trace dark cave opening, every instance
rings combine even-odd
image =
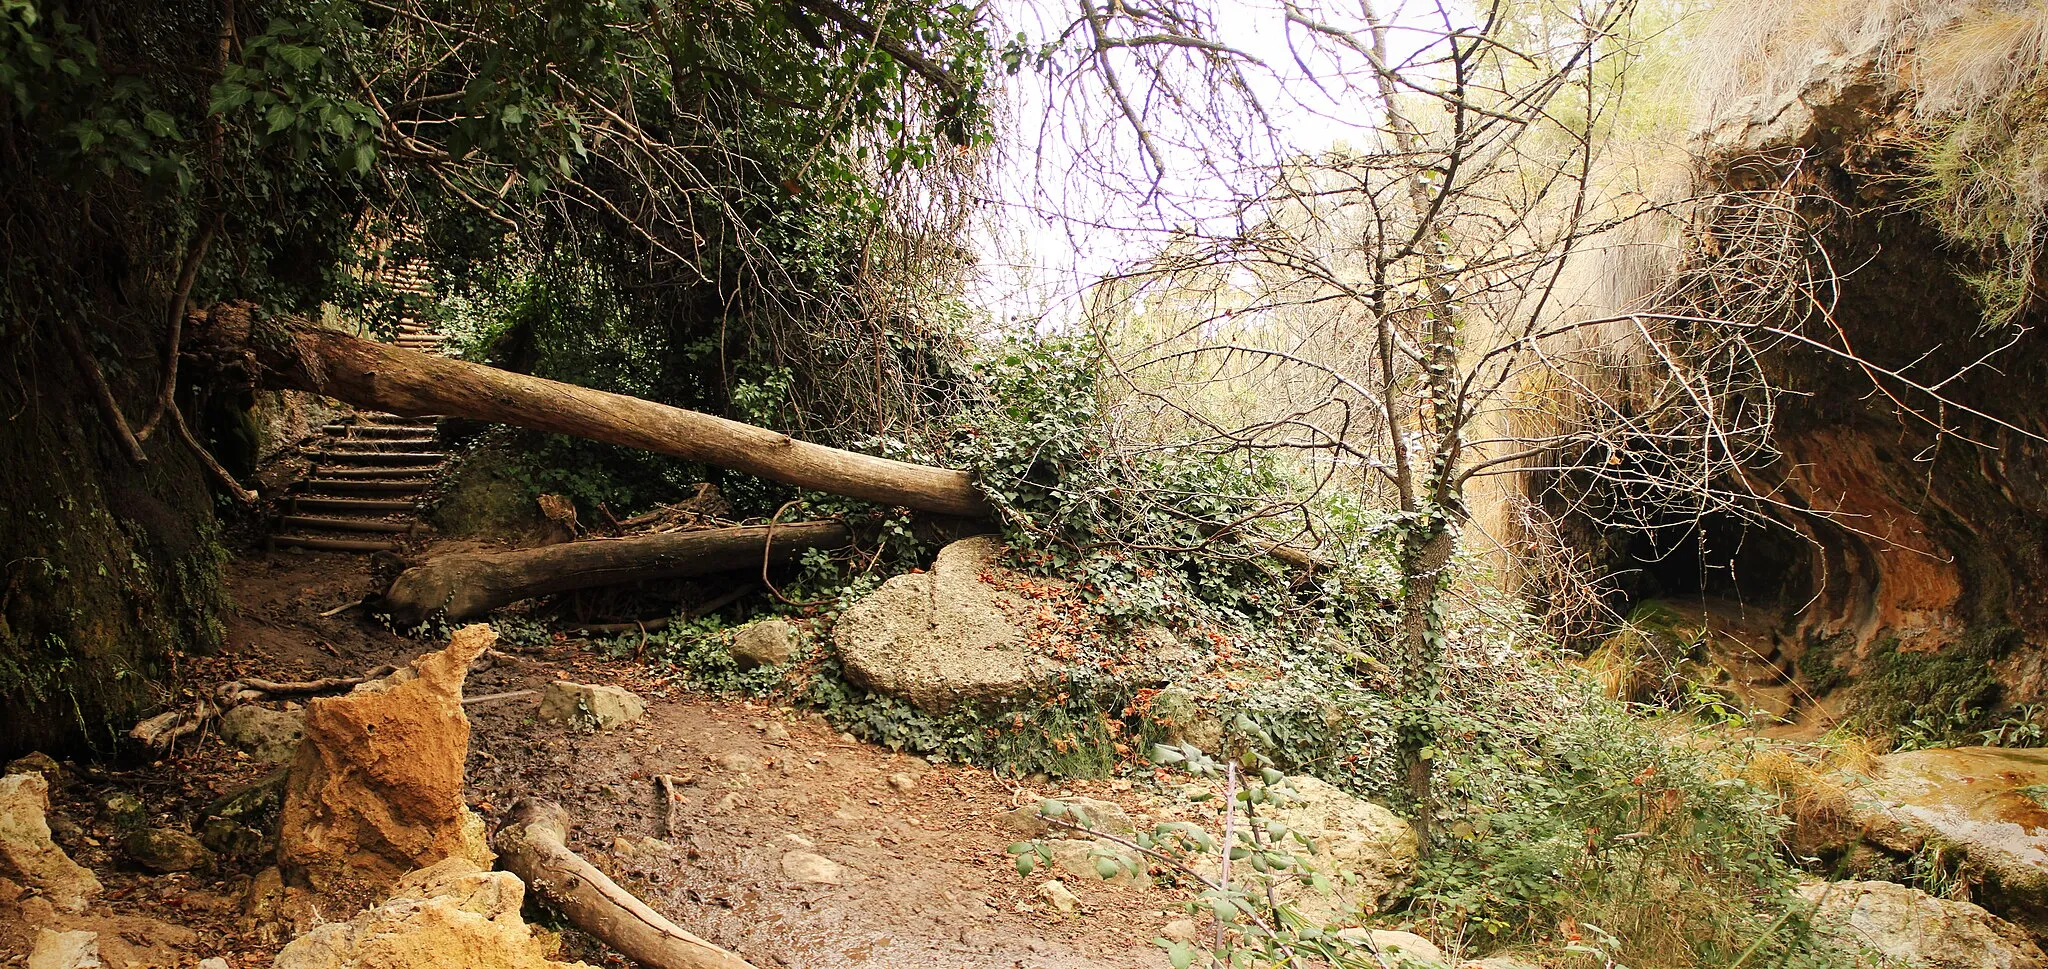
[[[1617,592],[1627,608],[1650,599],[1689,603],[1712,599],[1739,603],[1748,608],[1775,612],[1795,607],[1810,596],[1813,579],[1811,559],[1816,550],[1804,536],[1786,527],[1726,512],[1691,517],[1674,517],[1613,537],[1611,563]]]

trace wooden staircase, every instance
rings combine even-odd
[[[324,426],[324,439],[305,449],[312,467],[279,502],[269,541],[270,547],[366,553],[397,550],[406,542],[432,533],[421,517],[419,504],[445,465],[446,452],[438,437],[438,417],[406,417],[359,410],[349,420]],[[419,320],[402,317],[393,344],[427,352],[441,352],[442,340]],[[418,295],[429,293],[425,272],[410,267],[387,267],[381,275],[393,290]]]

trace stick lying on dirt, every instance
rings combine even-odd
[[[243,703],[342,691],[390,675],[396,668],[386,664],[356,677],[335,677],[293,682],[250,677],[221,684],[212,691],[211,696],[196,699],[191,706],[174,709],[141,721],[130,732],[130,736],[155,749],[164,749],[177,739],[195,732],[228,709]]]
[[[492,841],[502,867],[516,875],[564,914],[570,923],[639,964],[656,969],[755,969],[746,961],[674,925],[565,846],[571,827],[568,815],[560,806],[545,800],[521,799],[511,808],[510,821]]]
[[[385,596],[385,606],[400,624],[415,624],[441,609],[451,621],[477,618],[497,607],[536,596],[647,579],[677,578],[762,568],[764,555],[771,564],[788,563],[810,548],[839,548],[851,542],[849,530],[834,521],[772,526],[749,526],[651,534],[618,539],[595,539],[501,552],[472,552],[435,556],[397,576]]]

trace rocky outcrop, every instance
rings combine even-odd
[[[273,964],[276,969],[439,969],[458,966],[468,969],[571,969],[584,964],[552,961],[553,945],[526,925],[520,916],[525,886],[510,873],[486,871],[468,859],[452,858],[406,876],[394,886],[390,899],[348,921],[322,925],[284,947]]]
[[[1377,912],[1384,901],[1412,875],[1417,855],[1417,838],[1411,826],[1387,808],[1352,795],[1312,776],[1288,777],[1286,784],[1294,796],[1265,815],[1309,840],[1309,847],[1291,846],[1317,872],[1332,878],[1331,891],[1322,893],[1295,880],[1284,880],[1275,887],[1282,900],[1293,904],[1302,915],[1328,923],[1355,924],[1357,917]],[[1257,872],[1240,872],[1241,876],[1265,879]]]
[[[1698,131],[1699,196],[1733,193],[1695,210],[1701,264],[1722,272],[1755,275],[1742,261],[1744,232],[1767,206],[1787,216],[1784,232],[1814,231],[1834,278],[1818,288],[1828,313],[1793,329],[1835,346],[1834,352],[1779,340],[1761,360],[1770,383],[1786,393],[1771,434],[1780,456],[1750,469],[1741,485],[1769,496],[1751,508],[1778,521],[1766,527],[1733,515],[1665,514],[1638,495],[1576,493],[1577,485],[1537,473],[1529,489],[1566,515],[1569,495],[1672,529],[1672,538],[1622,537],[1588,519],[1571,524],[1628,600],[1720,598],[1777,621],[1806,694],[1873,685],[1858,708],[1878,725],[1996,709],[2000,702],[2048,698],[2048,548],[2040,529],[2048,514],[2048,398],[2026,392],[2048,368],[2048,303],[2035,294],[2009,325],[1986,322],[1983,282],[2013,284],[2002,256],[1945,236],[1924,203],[1928,182],[1917,115],[1905,16],[1895,37],[1870,29],[1836,44],[1790,43],[1761,29],[1747,38],[1759,52],[1810,51],[1804,68],[1745,73],[1777,80],[1728,106]],[[1941,402],[1885,370],[1940,389]],[[1823,705],[1821,721],[1841,711],[1838,702]]]
[[[1977,881],[1972,899],[2041,937],[2048,937],[2048,814],[2037,794],[2048,786],[2048,749],[1964,748],[1902,752],[1880,757],[1871,780],[1850,795],[1852,829],[1868,842],[1893,852],[1909,854],[1938,850]]]
[[[468,665],[496,640],[489,626],[475,625],[456,630],[446,649],[419,657],[406,668],[338,697],[313,699],[306,706],[306,736],[287,777],[279,833],[279,865],[287,881],[325,894],[350,898],[378,894],[405,873],[452,857],[490,864],[482,822],[463,803],[464,767],[470,728],[462,707],[462,687]]]
[[[47,820],[49,783],[41,773],[22,773],[0,777],[0,873],[41,892],[58,910],[75,913],[84,911],[90,900],[101,892],[102,886],[93,873],[75,862],[53,842]]]
[[[1937,898],[1915,889],[1884,881],[1810,883],[1799,890],[1802,897],[1815,904],[1814,923],[1817,930],[1853,951],[1883,957],[1885,965],[1904,969],[2048,969],[2048,958],[2020,929],[1974,904]]]
[[[1026,640],[1028,617],[1035,608],[1030,600],[996,583],[1008,571],[999,563],[1006,547],[994,536],[977,536],[946,545],[929,572],[896,576],[845,612],[834,627],[833,635],[848,677],[871,691],[902,699],[930,712],[942,712],[957,705],[998,704],[1025,696],[1058,668],[1058,663],[1030,651]]]

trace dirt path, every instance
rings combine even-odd
[[[1077,794],[1122,802],[1135,815],[1157,801],[1112,781],[1024,788],[981,769],[936,765],[849,740],[809,714],[697,694],[642,667],[599,659],[568,640],[472,675],[470,696],[534,688],[558,678],[626,686],[650,701],[646,719],[609,733],[580,733],[537,718],[534,698],[474,704],[469,776],[471,804],[492,824],[521,795],[553,797],[579,821],[573,846],[677,922],[765,967],[1157,967],[1167,961],[1149,941],[1176,914],[1173,893],[1063,879],[1082,899],[1079,912],[1063,915],[1040,897],[1041,877],[1019,878],[1004,847],[1017,838],[1000,823],[1005,812],[1049,796]],[[239,895],[262,860],[236,862],[209,873],[149,876],[121,860],[99,804],[117,789],[134,793],[158,819],[191,826],[206,803],[269,772],[211,736],[161,761],[86,778],[59,797],[54,812],[77,858],[107,880],[111,912],[136,920],[120,933],[136,944],[108,954],[108,965],[191,965],[202,957],[223,956],[236,968],[266,965],[284,940],[242,911]],[[208,684],[250,673],[279,678],[352,673],[440,645],[399,637],[352,610],[328,618],[318,614],[359,597],[372,584],[364,558],[331,553],[279,552],[241,560],[230,571],[237,608],[223,655],[193,660],[190,681]],[[0,965],[20,964],[30,940],[16,900],[0,897]],[[784,863],[792,852],[824,856],[839,867],[836,885],[801,880]],[[567,953],[595,964],[623,964],[572,931]],[[673,831],[654,777],[663,773],[680,779]]]

